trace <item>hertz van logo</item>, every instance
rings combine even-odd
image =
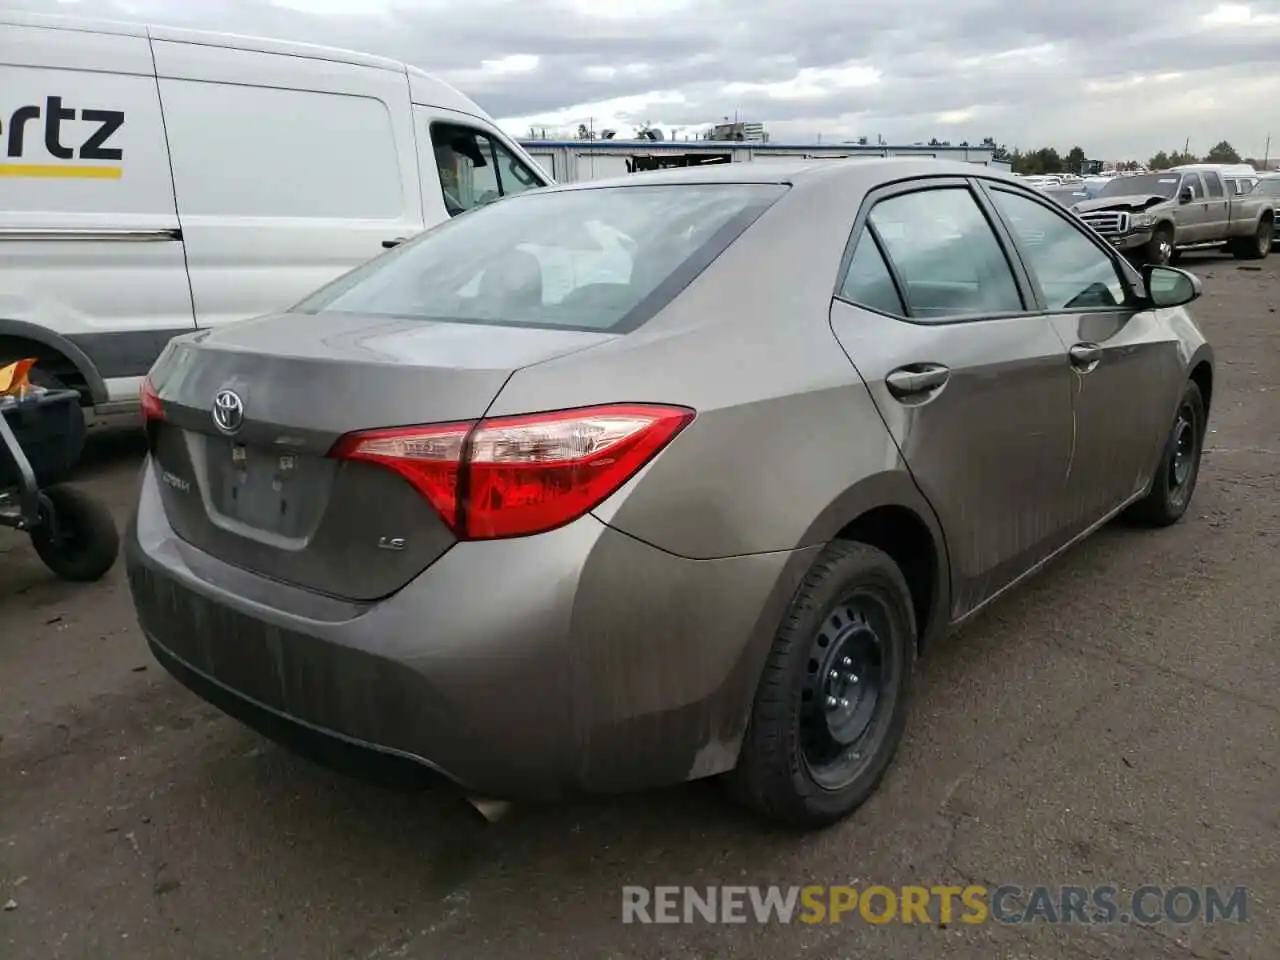
[[[49,96],[43,105],[22,105],[6,116],[0,111],[0,177],[95,179],[119,179],[122,175],[123,150],[110,142],[126,121],[124,111],[93,109],[76,109],[65,106],[62,97]],[[57,162],[31,162],[42,152]],[[74,131],[65,125],[79,120]]]

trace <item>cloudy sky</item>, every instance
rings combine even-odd
[[[1280,1],[1216,4],[1211,0],[888,0],[872,4],[826,0],[189,0],[0,0],[5,7],[192,26],[348,47],[405,60],[453,81],[518,136],[532,126],[566,130],[584,121],[628,135],[642,122],[693,134],[726,116],[765,122],[774,141],[842,140],[862,136],[905,144],[934,137],[955,142],[992,136],[1011,147],[1082,146],[1090,158],[1145,159],[1159,149],[1180,149],[1188,137],[1198,153],[1226,138],[1245,156],[1261,156],[1268,133],[1276,133],[1270,156],[1280,154]]]

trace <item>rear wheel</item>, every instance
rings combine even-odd
[[[1234,256],[1238,259],[1263,259],[1270,253],[1274,234],[1271,219],[1262,218],[1253,236],[1238,238],[1234,241],[1232,251]]]
[[[738,794],[749,806],[773,818],[808,827],[827,826],[850,814],[874,793],[898,748],[904,730],[916,647],[916,629],[911,595],[901,571],[886,553],[861,543],[837,542],[828,547],[805,578],[773,643],[755,699],[742,752],[733,778]]]
[[[48,502],[42,521],[30,534],[33,547],[40,558],[51,571],[61,579],[74,582],[91,582],[101,579],[113,565],[118,555],[119,539],[113,518],[106,507],[76,488],[57,484],[41,492]]]
[[[1194,382],[1189,381],[1184,390],[1158,470],[1149,493],[1129,509],[1128,518],[1144,526],[1161,527],[1175,524],[1187,510],[1197,482],[1205,436],[1206,414],[1201,392]]]

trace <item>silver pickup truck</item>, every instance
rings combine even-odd
[[[1081,201],[1071,208],[1100,235],[1139,262],[1161,264],[1173,262],[1181,251],[1191,249],[1226,249],[1240,259],[1261,259],[1270,253],[1277,199],[1255,190],[1259,176],[1251,167],[1201,164],[1166,171],[1114,178],[1095,199]]]

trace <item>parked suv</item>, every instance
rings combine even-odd
[[[1257,181],[1257,172],[1239,165],[1203,165],[1189,166],[1112,180],[1095,199],[1080,202],[1072,208],[1096,231],[1128,255],[1142,262],[1160,264],[1172,262],[1182,250],[1225,248],[1241,259],[1259,259],[1269,254],[1274,231],[1276,198],[1245,187]]]

